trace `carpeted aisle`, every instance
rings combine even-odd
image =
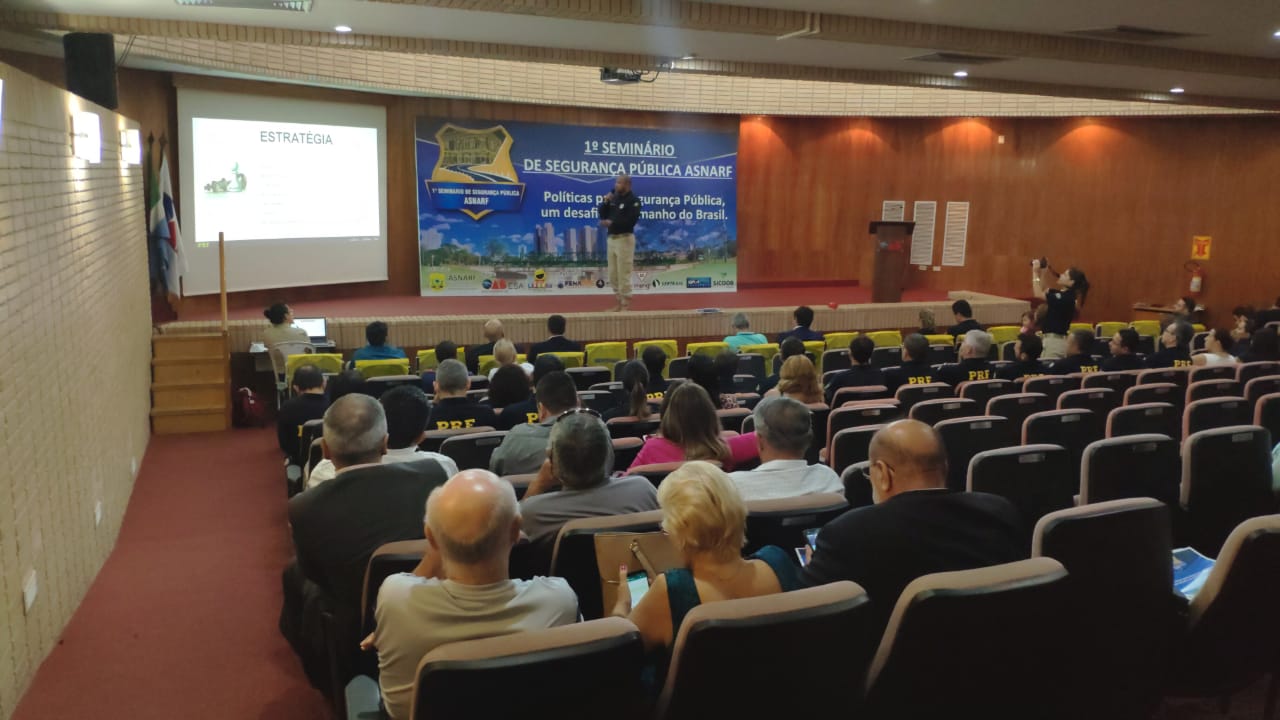
[[[300,666],[276,628],[280,603],[280,570],[292,552],[286,524],[286,500],[272,429],[152,438],[125,517],[118,543],[53,651],[44,662],[13,717],[17,720],[48,720],[78,718],[236,718],[311,719],[329,716],[324,700],[307,683]]]

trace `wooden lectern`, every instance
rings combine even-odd
[[[870,223],[869,231],[874,237],[875,248],[872,293],[872,302],[881,303],[895,303],[901,301],[903,291],[905,272],[910,256],[912,235],[915,226],[915,222],[885,221],[875,221]]]

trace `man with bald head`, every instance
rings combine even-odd
[[[509,553],[521,534],[521,513],[511,484],[484,470],[466,470],[454,476],[432,493],[426,503],[425,534],[430,548],[415,572],[387,577],[378,594],[375,613],[376,630],[366,644],[377,648],[384,705],[388,715],[396,720],[410,717],[412,690],[418,664],[427,653],[443,644],[554,627],[578,621],[577,597],[563,578],[536,577],[531,580],[510,580],[508,573]]]
[[[482,355],[494,355],[494,346],[497,341],[505,338],[505,330],[500,320],[494,318],[484,322],[483,331],[486,343],[469,346],[466,351],[466,365],[471,374],[478,374],[479,368],[479,362],[478,358]]]
[[[812,586],[848,579],[865,587],[884,626],[905,586],[924,574],[970,569],[1028,558],[1024,523],[1015,507],[1003,498],[985,493],[957,492],[946,489],[948,466],[946,453],[939,434],[929,426],[913,419],[891,423],[873,436],[869,453],[870,465],[864,476],[870,484],[874,505],[850,510],[821,528],[811,560],[803,571],[803,581]]]

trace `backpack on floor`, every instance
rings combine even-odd
[[[264,427],[267,423],[267,410],[261,398],[248,387],[241,387],[236,392],[233,407],[233,419],[235,425],[245,427]]]

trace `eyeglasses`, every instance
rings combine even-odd
[[[862,468],[859,472],[860,475],[869,482],[871,481],[871,470],[875,465],[877,463],[882,463],[890,471],[895,471],[893,466],[882,460],[878,460],[874,461],[869,461],[866,467]]]
[[[556,418],[553,424],[557,423],[569,416],[580,414],[587,414],[596,418],[597,419],[602,419],[602,415],[597,411],[588,407],[574,407],[565,411]]]

